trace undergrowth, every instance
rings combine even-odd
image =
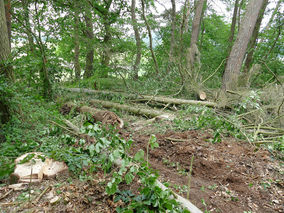
[[[13,98],[15,109],[11,121],[4,126],[5,141],[0,144],[0,150],[2,154],[0,158],[0,181],[4,184],[15,166],[14,161],[17,157],[25,153],[33,151],[39,151],[51,158],[66,162],[74,177],[82,180],[86,180],[90,174],[94,173],[99,170],[103,170],[110,179],[105,185],[106,192],[110,195],[114,195],[117,201],[120,199],[125,199],[124,205],[117,208],[117,212],[189,212],[182,209],[172,196],[171,190],[162,191],[155,183],[159,175],[148,167],[148,163],[145,159],[149,154],[140,149],[133,158],[128,156],[128,151],[133,141],[122,139],[112,127],[103,128],[98,124],[92,124],[86,121],[80,130],[82,134],[86,134],[95,139],[94,144],[87,141],[62,132],[62,129],[50,124],[51,120],[59,123],[63,118],[57,111],[57,105],[51,102],[47,103],[42,100],[40,96],[28,96],[32,91],[26,91],[22,93],[15,93]],[[120,190],[120,184],[131,184],[134,179],[139,179],[140,185],[139,194],[132,192],[126,193]],[[114,163],[119,159],[122,166],[118,168]],[[128,195],[129,199],[125,200]]]

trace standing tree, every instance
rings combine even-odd
[[[133,29],[135,34],[136,46],[136,57],[135,62],[133,66],[133,72],[134,70],[133,79],[136,80],[138,79],[139,64],[140,65],[142,51],[141,50],[141,39],[138,27],[138,24],[136,18],[136,0],[132,0],[131,9],[131,16]]]
[[[171,0],[172,7],[171,14],[171,38],[170,43],[169,58],[169,62],[167,68],[167,74],[169,71],[171,66],[173,66],[174,59],[173,55],[175,46],[176,46],[175,38],[176,24],[176,5],[175,0]]]
[[[86,41],[87,39],[86,46],[87,49],[86,54],[86,65],[85,69],[84,78],[88,78],[92,76],[93,74],[93,70],[94,52],[94,36],[93,27],[92,16],[92,12],[89,4],[86,4],[85,9],[85,14],[84,19],[85,17],[86,28],[85,32],[86,36]],[[88,0],[87,2],[89,3]]]
[[[224,91],[234,89],[237,87],[237,84],[243,62],[247,47],[252,35],[256,22],[264,0],[251,0],[247,6],[246,12],[242,20],[239,31],[235,42],[233,46],[228,59],[223,77],[222,87]]]
[[[202,17],[204,7],[206,0],[199,0],[196,4],[194,16],[192,23],[191,39],[190,46],[186,51],[187,52],[186,59],[186,69],[184,69],[184,77],[185,79],[184,84],[186,92],[190,92],[192,91],[197,94],[198,98],[202,100],[206,100],[206,96],[205,93],[201,91],[201,86],[198,82],[198,74],[200,67],[200,53],[198,49],[197,45],[199,34]]]
[[[154,63],[154,67],[157,75],[158,73],[159,75],[159,69],[157,61],[153,48],[153,40],[150,26],[146,16],[145,10],[146,4],[145,5],[145,0],[141,0],[142,10],[142,16],[144,20],[147,30],[149,38],[149,45],[152,57]]]
[[[29,1],[27,0],[21,0],[23,9],[23,19],[24,25],[26,29],[25,31],[27,35],[30,49],[31,54],[32,53],[34,53],[34,43],[33,39],[31,26],[29,18]]]
[[[93,8],[96,10],[93,12],[99,16],[101,24],[102,24],[103,28],[103,39],[101,43],[102,43],[103,49],[101,59],[101,63],[103,66],[102,72],[100,73],[101,77],[107,77],[110,70],[111,55],[113,51],[113,46],[112,42],[114,30],[112,27],[113,24],[117,22],[120,15],[121,11],[125,6],[125,1],[113,0],[106,0],[101,2],[99,1],[93,1]]]
[[[197,3],[193,20],[192,25],[191,38],[190,47],[188,51],[188,56],[189,56],[188,60],[190,69],[191,69],[191,73],[194,74],[194,64],[196,63],[200,64],[200,59],[199,55],[200,55],[197,45],[200,28],[200,26],[202,18],[202,14],[205,1],[206,0],[199,0]]]
[[[263,3],[262,7],[259,14],[253,31],[251,40],[250,41],[248,45],[248,53],[246,57],[244,71],[243,69],[244,75],[244,82],[248,87],[249,79],[249,71],[251,67],[253,61],[253,57],[254,51],[257,45],[257,42],[259,31],[264,14],[266,8],[268,4],[268,0],[264,0]]]
[[[6,20],[8,32],[9,44],[11,48],[11,0],[6,0],[5,3],[5,10]]]
[[[4,0],[0,0],[0,51],[0,79],[2,82],[1,78],[3,77],[4,83],[7,81],[11,80],[12,75],[12,71],[9,65],[8,66],[8,61],[10,54],[10,49],[8,31],[5,14]],[[9,109],[4,97],[3,96],[1,89],[0,92],[0,125],[9,121]]]
[[[0,73],[1,75],[5,73],[6,77],[12,80],[13,78],[13,74],[11,66],[9,64],[8,60],[10,56],[11,51],[10,47],[9,34],[5,13],[4,0],[1,0],[0,3],[0,30]]]
[[[79,0],[75,0],[73,1],[74,19],[74,30],[73,34],[74,44],[74,59],[75,77],[76,79],[80,79],[81,73],[81,69],[79,60],[80,50],[79,32],[80,28],[79,27]]]
[[[230,32],[230,36],[228,40],[228,45],[227,52],[228,56],[230,52],[233,45],[233,38],[234,40],[236,26],[237,18],[238,11],[240,10],[239,5],[239,0],[235,0],[234,10],[232,19]]]

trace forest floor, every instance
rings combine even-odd
[[[255,147],[247,142],[237,140],[231,137],[222,137],[222,141],[212,144],[214,129],[200,130],[174,131],[171,127],[171,121],[158,121],[146,125],[142,124],[138,131],[133,128],[131,124],[142,119],[137,117],[123,114],[122,117],[128,125],[118,133],[126,139],[132,138],[134,142],[129,154],[132,155],[140,149],[146,150],[149,139],[152,134],[156,136],[159,147],[149,152],[149,165],[160,174],[159,181],[168,183],[171,189],[184,197],[187,196],[188,175],[193,154],[194,157],[190,187],[189,200],[204,212],[258,212],[284,212],[284,201],[283,162],[279,160],[270,152],[265,149]],[[115,212],[116,207],[124,204],[120,202],[114,202],[115,197],[106,195],[104,185],[109,179],[102,171],[98,171],[89,180],[81,181],[71,175],[61,176],[54,180],[46,180],[41,183],[28,186],[28,190],[12,191],[6,186],[0,187],[0,212]],[[135,182],[130,186],[120,186],[138,193],[139,189]],[[36,203],[32,201],[40,195],[45,188],[50,188]],[[5,198],[1,197],[9,192]],[[50,201],[55,198],[55,203]]]

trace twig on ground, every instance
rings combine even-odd
[[[189,142],[189,140],[185,139],[180,139],[167,137],[165,139],[175,142]]]
[[[190,187],[191,181],[192,171],[194,158],[194,154],[193,153],[191,160],[190,168],[188,180],[188,188],[187,195],[187,199],[189,199]]]
[[[65,130],[66,131],[67,131],[72,134],[76,136],[80,136],[80,135],[73,131],[72,131],[65,127],[55,122],[50,120],[49,122]]]
[[[51,187],[49,184],[49,186],[45,188],[41,194],[33,201],[33,204],[36,204],[48,190],[52,188]]]
[[[13,190],[12,188],[11,190],[10,190],[1,197],[0,196],[0,200],[1,200],[7,197]]]

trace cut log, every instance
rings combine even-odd
[[[203,212],[199,209],[193,204],[188,200],[173,192],[172,200],[173,199],[174,199],[185,209],[186,209],[192,213],[201,213]],[[78,134],[80,134],[79,129],[79,128],[70,122],[71,121],[65,120],[65,124],[74,131],[76,132],[76,130]],[[163,191],[168,190],[169,190],[167,187],[158,180],[156,180],[155,184],[163,190]],[[116,166],[121,167],[122,165],[122,160],[120,159],[118,159],[114,162]]]
[[[75,104],[71,102],[68,102],[62,106],[61,111],[65,115],[67,111],[69,113],[72,108],[76,108],[76,112],[77,111],[81,113],[90,113],[94,120],[97,122],[97,121],[102,122],[103,125],[116,125],[120,128],[123,128],[124,124],[123,120],[120,118],[113,112],[105,110],[101,110],[93,108],[86,106],[82,106],[80,107]]]
[[[10,178],[11,182],[15,183],[18,182],[28,182],[26,183],[33,182],[41,182],[43,178],[44,178],[48,179],[53,178],[57,175],[63,173],[68,172],[68,168],[66,164],[63,162],[56,161],[52,159],[47,158],[45,155],[39,152],[30,152],[32,153],[27,153],[17,158],[15,161],[16,166],[14,171],[11,175]],[[32,159],[28,160],[27,162],[23,163],[21,162],[29,155],[33,155]],[[42,160],[42,158],[45,158],[45,161]]]
[[[122,95],[128,98],[133,98],[138,99],[136,98],[141,98],[148,101],[154,101],[163,103],[167,103],[179,105],[181,104],[194,105],[201,105],[211,107],[217,107],[217,103],[206,101],[189,100],[183,99],[170,98],[161,96],[157,96],[141,95],[131,94],[120,92],[107,91],[99,90],[94,90],[78,88],[64,88],[65,90],[73,92],[80,92],[90,94],[111,94]],[[205,100],[206,98],[206,94],[203,92],[199,94],[199,98],[202,100]]]
[[[92,105],[96,105],[99,104],[107,108],[115,108],[129,112],[130,112],[137,115],[142,115],[153,118],[156,117],[161,116],[170,120],[173,120],[175,117],[176,116],[170,113],[166,113],[162,111],[157,110],[149,109],[134,107],[127,105],[123,105],[121,104],[108,101],[105,101],[93,99],[89,101]]]

